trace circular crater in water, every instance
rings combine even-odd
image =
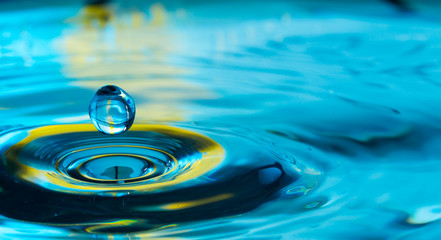
[[[122,184],[137,181],[151,177],[158,167],[147,158],[135,155],[127,154],[104,154],[71,163],[67,168],[67,173],[74,178],[85,181],[101,183],[118,183]],[[162,174],[161,172],[155,175]]]
[[[0,153],[2,157],[0,167],[0,196],[3,202],[0,206],[0,214],[15,219],[50,224],[61,224],[65,227],[86,229],[93,232],[119,231],[123,232],[128,229],[151,229],[163,224],[167,224],[232,215],[249,211],[268,201],[279,197],[283,189],[300,178],[300,171],[293,162],[284,160],[282,154],[278,155],[274,149],[243,137],[226,133],[216,133],[204,132],[217,138],[222,144],[198,132],[175,127],[159,125],[134,125],[129,132],[118,135],[105,135],[97,132],[92,124],[74,124],[70,125],[55,125],[15,130],[0,136],[4,143],[0,145]],[[128,220],[131,224],[122,226],[113,224]]]

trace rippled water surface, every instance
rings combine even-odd
[[[7,239],[266,239],[436,239],[440,234],[441,196],[437,188],[441,186],[441,114],[440,110],[441,98],[441,25],[435,11],[439,6],[383,2],[257,1],[252,4],[245,1],[172,1],[152,4],[139,1],[94,5],[71,1],[44,3],[0,2],[0,239]],[[127,91],[136,103],[136,118],[130,130],[121,134],[107,135],[98,132],[89,119],[88,107],[97,89],[108,84],[116,85]]]

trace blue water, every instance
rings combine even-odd
[[[43,2],[25,1],[19,3],[0,2],[0,238],[5,239],[249,239],[436,239],[440,235],[441,197],[437,190],[441,182],[440,152],[441,136],[440,88],[441,24],[438,14],[439,6],[429,1],[395,4],[385,1],[360,2],[330,1],[218,1],[116,2],[109,5],[88,6],[76,1],[53,2],[49,5]],[[130,130],[120,134],[106,135],[99,132],[89,118],[88,107],[97,90],[107,84],[119,86],[130,94],[136,104],[136,118]]]

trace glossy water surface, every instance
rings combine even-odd
[[[437,190],[441,183],[440,146],[441,142],[441,67],[441,23],[436,14],[437,5],[393,5],[388,2],[257,1],[253,3],[238,1],[184,1],[153,3],[119,1],[110,5],[86,6],[81,2],[67,1],[48,6],[24,1],[20,6],[2,1],[0,10],[0,239],[208,239],[436,239],[440,234],[441,196]],[[128,92],[136,103],[137,116],[130,130],[119,134],[107,135],[99,133],[88,117],[88,107],[98,88],[109,84],[119,86]]]

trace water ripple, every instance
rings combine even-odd
[[[232,215],[249,211],[272,199],[283,198],[294,198],[304,195],[314,184],[305,185],[300,168],[292,161],[285,158],[286,154],[278,152],[275,148],[260,141],[250,141],[239,134],[220,139],[219,134],[208,133],[219,138],[221,145],[210,138],[194,131],[169,126],[155,125],[134,125],[131,131],[118,135],[107,136],[96,132],[92,124],[75,124],[73,125],[54,125],[17,129],[2,136],[5,141],[1,148],[2,158],[0,187],[3,203],[0,209],[1,214],[10,218],[48,224],[61,224],[65,227],[74,228],[81,226],[88,232],[121,232],[147,230],[159,224],[167,224]],[[238,152],[231,147],[239,142],[245,151]]]

